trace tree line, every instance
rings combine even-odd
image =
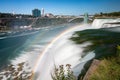
[[[96,17],[120,17],[120,10],[119,12],[115,12],[105,13],[101,12],[97,14],[93,15]]]

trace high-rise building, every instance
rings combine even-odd
[[[41,11],[39,9],[35,9],[33,10],[32,11],[32,15],[35,17],[41,17]]]
[[[42,17],[44,17],[44,8],[42,8]]]

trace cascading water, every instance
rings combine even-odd
[[[94,28],[105,28],[105,27],[107,28],[107,27],[116,27],[116,26],[120,26],[120,24],[117,24],[117,23],[120,23],[120,18],[117,18],[117,19],[96,19],[93,21],[92,26],[94,26]],[[114,24],[113,24],[114,23]],[[115,23],[116,23],[116,24]],[[108,25],[107,25],[108,24]]]
[[[83,48],[81,47],[89,45],[91,43],[87,43],[79,45],[74,44],[73,42],[69,40],[69,39],[75,31],[83,30],[87,29],[91,29],[102,28],[104,23],[120,22],[120,19],[95,19],[92,25],[87,25],[73,26],[69,25],[69,27],[65,26],[58,26],[51,28],[44,28],[35,36],[27,40],[25,45],[24,45],[14,52],[20,55],[14,59],[10,60],[12,65],[14,65],[14,67],[18,67],[18,64],[22,62],[25,62],[23,66],[23,70],[19,72],[21,73],[26,71],[31,72],[32,69],[35,74],[34,76],[34,80],[52,80],[51,77],[51,72],[53,72],[54,66],[55,65],[57,66],[62,64],[64,64],[62,65],[71,64],[72,70],[73,70],[75,75],[77,76],[80,72],[83,67],[84,63],[94,57],[96,55],[92,52],[90,53],[83,58],[81,58],[81,55],[85,53],[82,53]],[[0,75],[0,77],[3,76],[4,78],[2,79],[4,80],[6,79],[11,76],[10,74],[7,78],[5,78],[5,75],[3,73],[5,73],[6,72],[1,72]],[[111,26],[107,26],[107,27],[111,27],[112,24],[109,25]],[[20,51],[19,53],[16,51]],[[16,76],[20,76],[19,74]]]
[[[85,63],[86,62],[94,57],[96,55],[92,52],[90,53],[83,58],[81,58],[81,55],[85,53],[82,53],[83,48],[81,47],[89,45],[91,43],[87,43],[79,45],[79,46],[72,43],[69,39],[75,31],[83,30],[88,29],[102,28],[104,23],[119,22],[120,20],[120,19],[95,19],[92,25],[93,26],[87,25],[83,25],[75,27],[69,30],[68,28],[68,30],[64,32],[52,41],[48,47],[43,51],[41,57],[40,55],[40,59],[39,59],[37,64],[34,69],[34,72],[36,76],[34,76],[34,79],[37,80],[52,80],[51,77],[51,73],[52,73],[55,66],[56,64],[56,66],[61,65],[71,64],[72,65],[72,69],[75,75],[78,76]],[[111,24],[110,26],[106,26],[109,27],[113,27]]]
[[[24,41],[26,42],[21,46],[18,46],[17,49],[14,49],[12,46],[11,49],[12,47],[14,51],[11,52],[12,53],[8,55],[10,55],[9,58],[7,58],[10,63],[8,68],[6,70],[6,67],[4,71],[4,68],[0,73],[0,78],[1,76],[2,80],[6,80],[10,78],[10,76],[12,80],[13,79],[21,75],[22,73],[22,78],[24,79],[25,77],[25,79],[31,75],[33,68],[36,63],[37,58],[38,60],[39,55],[41,55],[41,51],[43,51],[43,48],[48,44],[49,44],[50,41],[64,30],[68,28],[69,27],[71,26],[67,24],[65,25],[61,25],[50,27],[41,28],[38,33],[37,33],[31,37],[26,40],[28,41]],[[11,73],[11,69],[13,69],[12,73],[13,71],[12,75]],[[10,51],[7,51],[8,54]],[[27,36],[23,36],[23,38],[25,37]],[[15,42],[11,42],[11,44],[13,43]],[[17,39],[17,37],[14,38]],[[5,55],[3,54],[2,54],[3,56]],[[7,75],[4,74],[9,74]],[[6,65],[8,65],[7,63]],[[14,74],[15,73],[17,74]],[[28,74],[25,74],[26,73]]]
[[[87,29],[91,28],[89,26],[91,25],[80,25],[82,26],[77,26],[69,29],[66,31],[65,31],[57,37],[54,39],[53,40],[43,52],[39,59],[37,64],[35,68],[34,67],[34,72],[36,76],[35,75],[34,80],[52,80],[51,78],[51,74],[55,66],[56,64],[56,66],[61,65],[71,64],[75,74],[77,75],[75,76],[78,76],[80,72],[80,68],[81,69],[83,68],[83,64],[87,61],[94,57],[94,53],[90,52],[92,53],[86,56],[91,56],[89,57],[90,58],[86,57],[83,59],[81,59],[81,55],[83,54],[82,51],[83,50],[82,47],[87,45],[91,43],[82,44],[78,46],[79,45],[76,45],[71,41],[69,39],[75,31]]]

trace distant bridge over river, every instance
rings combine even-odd
[[[68,20],[69,23],[73,21],[78,19],[83,22],[84,22],[86,18],[84,17],[86,16],[78,16],[74,18]],[[88,21],[92,21],[93,20],[91,16],[90,18],[88,15],[87,19]]]

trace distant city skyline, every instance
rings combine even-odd
[[[87,12],[87,13],[92,14],[103,12],[111,12],[120,11],[120,0],[1,0],[0,5],[0,12],[6,13],[10,13],[14,12],[16,14],[32,14],[32,10],[36,8],[42,10],[40,9],[44,8],[44,12],[47,13],[51,13],[55,15],[79,15],[83,14]]]

